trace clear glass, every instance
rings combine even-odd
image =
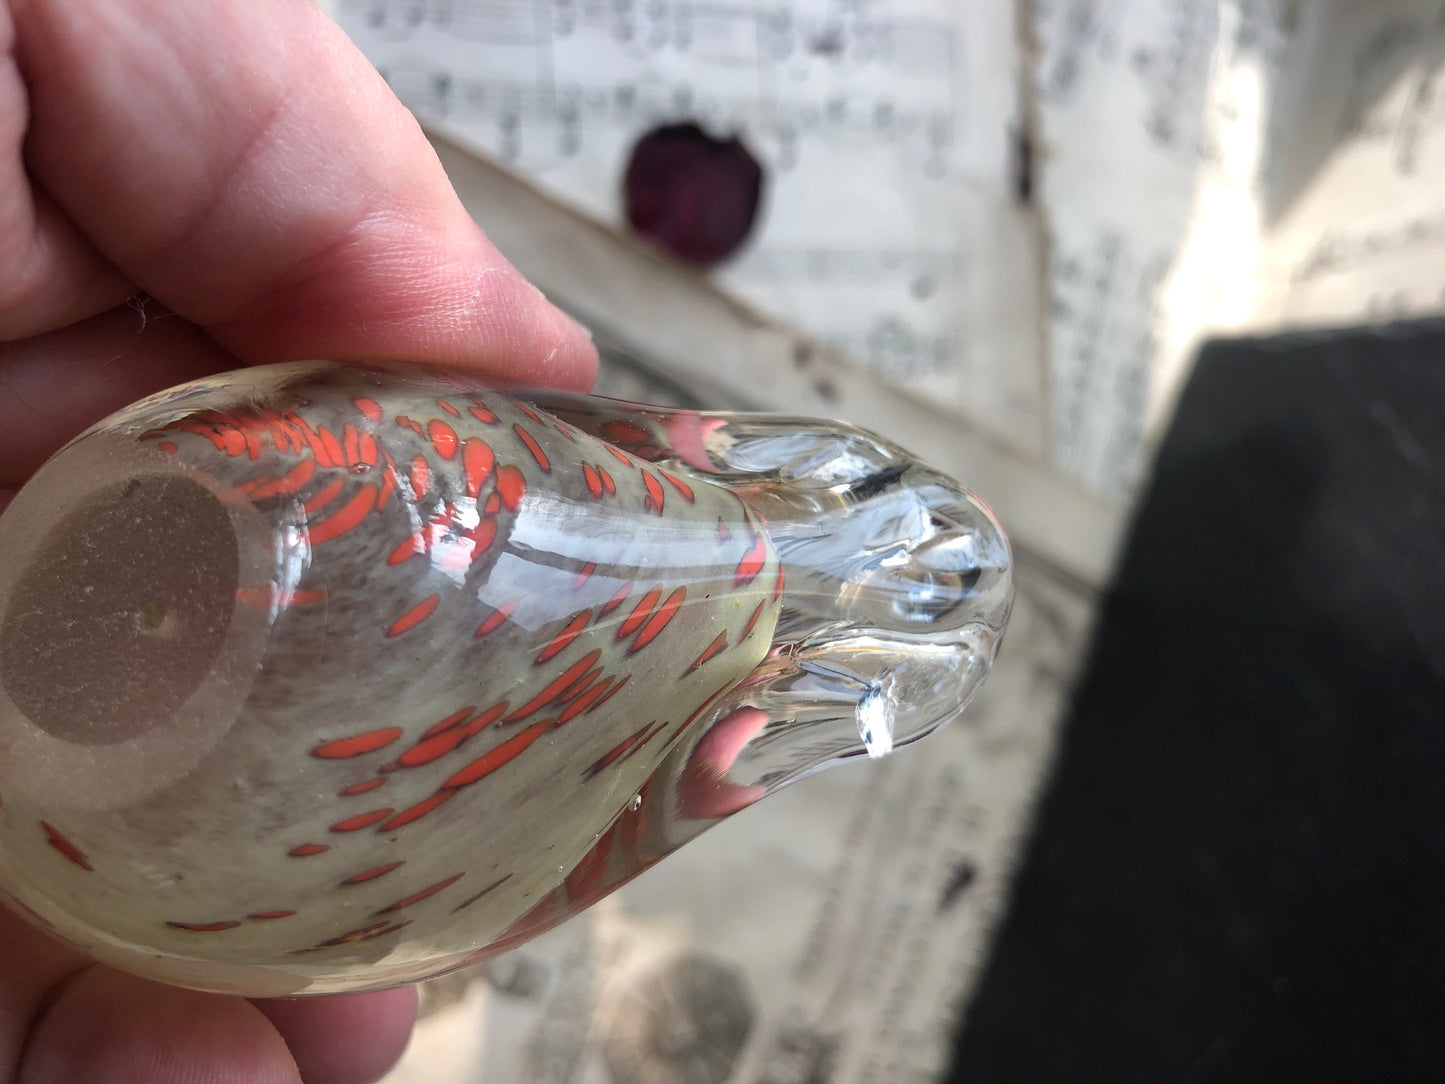
[[[253,369],[182,386],[135,404],[87,431],[45,464],[0,520],[0,893],[36,923],[112,965],[177,985],[256,996],[322,993],[406,983],[480,960],[563,922],[704,830],[787,782],[850,757],[883,755],[958,716],[989,671],[1013,597],[1005,534],[977,498],[883,439],[836,422],[651,408],[584,396],[470,384],[433,371],[309,363]]]

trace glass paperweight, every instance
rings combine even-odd
[[[962,488],[879,437],[839,423],[651,408],[578,395],[487,385],[428,370],[308,363],[257,368],[180,386],[137,403],[87,431],[46,463],[0,518],[0,894],[34,923],[110,965],[176,985],[258,997],[377,988],[432,976],[519,944],[585,908],[707,828],[791,780],[850,757],[880,755],[932,731],[962,711],[991,666],[1012,602],[1010,548],[988,509]]]

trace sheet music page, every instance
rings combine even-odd
[[[1445,8],[1436,0],[1041,0],[1036,8],[1039,55],[1036,71],[1042,201],[1050,237],[1047,349],[1051,373],[1054,449],[1059,465],[1097,490],[1130,493],[1201,339],[1213,334],[1287,329],[1418,315],[1445,310],[1445,187],[1437,182],[1445,162],[1445,115],[1439,75],[1445,56]]]
[[[1016,198],[1014,162],[1022,70],[1014,6],[1004,0],[964,4],[938,0],[336,0],[338,19],[408,105],[432,127],[515,168],[550,192],[608,223],[622,224],[621,181],[637,137],[660,124],[692,119],[717,137],[738,133],[765,168],[764,203],[754,234],[736,258],[715,273],[720,285],[763,310],[835,344],[919,395],[948,404],[1026,452],[1045,453],[1045,385],[1040,336],[1040,250],[1034,209]]]
[[[1202,336],[1213,329],[1238,325],[1253,312],[1258,299],[1256,186],[1264,120],[1263,88],[1278,82],[1290,54],[1285,5],[1263,0],[1052,0],[1038,7],[1037,116],[1047,159],[1041,167],[1042,197],[1051,237],[1048,339],[1052,375],[1055,452],[1062,467],[1101,491],[1127,493],[1136,479],[1147,412],[1163,371],[1180,371]]]
[[[1281,92],[1272,129],[1274,150],[1262,194],[1264,231],[1263,286],[1258,322],[1303,326],[1415,317],[1445,311],[1445,49],[1445,6],[1438,2],[1328,4],[1310,10],[1299,35],[1297,79]]]

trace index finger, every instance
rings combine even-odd
[[[210,333],[227,350],[249,362],[322,355],[441,363],[570,388],[590,387],[597,359],[586,332],[546,301],[496,250],[465,212],[419,127],[343,33],[314,4],[295,0],[217,0],[178,5],[166,0],[28,0],[14,3],[16,50],[29,92],[31,117],[26,153],[32,175],[109,261],[134,283]]]

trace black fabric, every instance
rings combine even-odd
[[[1445,1078],[1445,324],[1433,320],[1373,331],[1212,344],[1203,351],[1136,517],[1062,740],[1061,753],[990,961],[956,1043],[953,1081],[1389,1081]]]

